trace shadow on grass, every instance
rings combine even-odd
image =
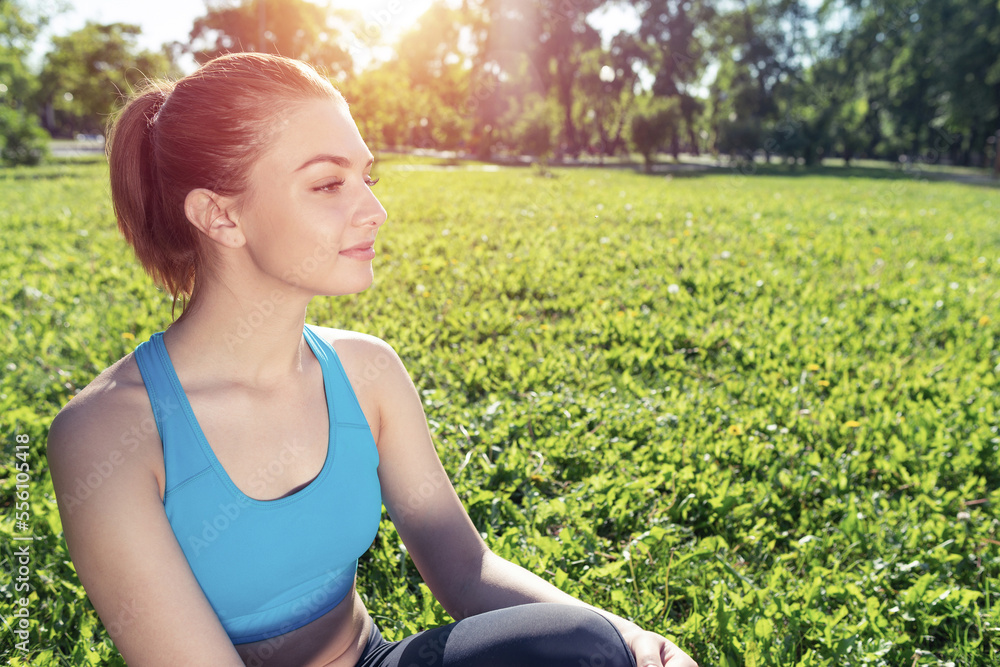
[[[60,165],[76,165],[107,164],[107,158],[103,152],[94,152],[75,155],[67,155],[51,156],[44,161],[43,165],[53,166]]]
[[[102,164],[106,165],[107,161],[103,154],[96,155],[47,157],[40,165],[0,168],[0,181],[42,180],[85,178],[93,179],[96,173],[90,168],[94,165]]]
[[[923,165],[904,166],[888,163],[884,166],[856,165],[848,166],[837,166],[823,165],[806,167],[800,165],[751,163],[724,165],[709,165],[690,163],[667,163],[656,163],[652,172],[645,171],[642,165],[631,165],[636,172],[647,176],[683,178],[728,175],[736,178],[769,177],[817,177],[853,178],[917,182],[922,181],[955,182],[996,189],[1000,187],[1000,181],[984,170],[980,172],[950,171]]]
[[[618,158],[608,158],[604,160],[590,159],[577,160],[571,159],[550,161],[546,166],[551,169],[578,168],[616,169],[630,170],[636,173],[655,177],[693,178],[705,176],[762,177],[825,177],[907,181],[931,181],[956,182],[995,189],[1000,187],[1000,180],[985,169],[979,170],[918,163],[904,163],[865,161],[848,166],[833,164],[806,166],[781,162],[762,163],[758,162],[735,162],[727,164],[686,161],[662,161],[654,163],[652,172],[646,171],[644,163]],[[435,155],[433,151],[413,153],[388,150],[380,153],[379,162],[383,164],[419,164],[429,167],[449,167],[490,164],[501,167],[518,168],[537,168],[537,162],[527,156],[495,156],[487,161],[480,161],[461,154],[453,153]]]

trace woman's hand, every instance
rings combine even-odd
[[[697,663],[689,656],[674,644],[661,635],[636,628],[636,630],[623,634],[636,659],[637,667],[697,667]]]

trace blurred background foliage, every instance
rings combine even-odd
[[[144,77],[179,77],[183,60],[202,62],[218,54],[240,50],[273,52],[307,60],[337,80],[354,107],[365,137],[376,148],[415,148],[462,151],[484,159],[526,154],[548,159],[645,157],[648,163],[661,151],[680,156],[725,156],[738,160],[781,158],[814,165],[828,157],[987,166],[996,162],[996,136],[1000,128],[1000,10],[995,0],[641,0],[631,2],[583,0],[436,0],[408,30],[385,30],[396,18],[389,2],[379,18],[309,0],[210,0],[185,37],[153,52],[138,47],[138,25],[90,23],[72,33],[53,37],[39,66],[29,67],[28,57],[51,17],[25,0],[0,0],[0,156],[5,163],[36,163],[44,157],[47,138],[100,133],[119,100]],[[631,18],[630,29],[608,34],[608,12]]]

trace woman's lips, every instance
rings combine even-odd
[[[339,254],[351,258],[359,260],[372,260],[375,256],[373,244],[369,243],[342,250]]]

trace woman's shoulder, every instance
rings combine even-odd
[[[309,325],[320,337],[332,346],[351,384],[357,393],[370,392],[377,397],[382,395],[383,391],[401,383],[409,383],[409,377],[398,355],[391,345],[376,336],[347,330]]]
[[[134,409],[141,399],[145,399],[147,395],[143,381],[136,362],[134,352],[130,352],[103,370],[61,409],[56,419],[71,419],[77,422],[98,413],[109,411],[116,413],[123,409]]]
[[[338,358],[345,367],[357,365],[379,364],[384,365],[398,360],[398,356],[393,348],[385,341],[373,335],[347,330],[309,324],[310,328],[335,349]]]
[[[323,326],[312,324],[306,324],[310,329],[321,336],[325,340],[331,344],[342,343],[372,346],[389,346],[386,342],[376,336],[354,331]]]
[[[127,448],[134,453],[139,443],[152,437],[158,437],[146,389],[134,357],[133,351],[106,368],[67,403],[54,418],[49,430],[47,452],[49,457],[69,458],[78,461],[96,457],[105,458],[115,451]],[[151,431],[147,427],[147,420],[154,425]]]

